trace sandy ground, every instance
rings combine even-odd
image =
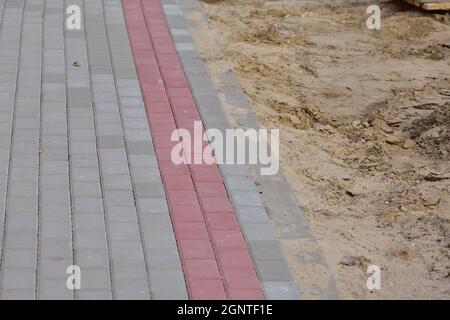
[[[374,1],[347,2],[343,4],[300,4],[294,1],[271,2],[262,0],[210,0],[204,6],[213,30],[196,31],[194,36],[212,77],[230,67],[236,73],[251,103],[254,114],[262,125],[268,128],[280,128],[282,141],[281,154],[282,168],[317,238],[337,283],[341,299],[450,298],[450,37],[450,15],[427,13],[394,0],[382,4],[382,30],[372,32],[366,28],[366,7]],[[369,264],[380,265],[382,272],[382,289],[370,292],[366,287],[366,269]],[[347,266],[340,261],[347,255],[354,257]],[[209,45],[212,38],[218,46]]]

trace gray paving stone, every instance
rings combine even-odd
[[[52,148],[67,148],[68,144],[67,143],[67,136],[65,135],[43,135],[41,139],[41,149],[44,153],[47,148],[51,149]]]
[[[108,217],[111,222],[136,222],[136,210],[134,206],[113,206],[107,208],[108,216]]]
[[[237,214],[239,218],[242,223],[270,223],[267,213],[264,207],[262,206],[236,206],[235,209]]]
[[[35,248],[28,248],[26,249],[6,249],[4,252],[4,256],[3,267],[8,269],[23,268],[28,268],[32,269],[35,264]]]
[[[102,162],[101,163],[101,170],[103,175],[129,175],[130,169],[127,163],[125,163],[122,161],[104,161]]]
[[[242,224],[246,238],[250,241],[265,240],[276,240],[276,237],[273,231],[272,226],[270,223],[242,223]]]
[[[115,265],[113,264],[114,273],[115,275],[115,279],[122,280],[133,280],[146,281],[147,275],[146,276],[146,271],[144,265],[140,264],[132,265],[129,264],[125,266],[120,265]]]
[[[103,210],[103,203],[102,199],[98,198],[80,197],[75,197],[77,198],[73,198],[73,209],[75,213],[89,213],[102,212]]]
[[[254,240],[248,242],[252,250],[253,257],[257,260],[284,260],[284,255],[277,241],[271,240]]]
[[[230,190],[237,191],[256,191],[255,185],[253,181],[252,181],[250,177],[242,176],[227,176],[229,177],[225,177],[226,182]]]
[[[39,282],[39,299],[44,300],[74,300],[74,295],[73,291],[69,290],[66,285],[67,277],[57,279],[41,279]]]
[[[70,205],[68,204],[61,205],[49,204],[42,204],[41,207],[40,213],[40,217],[41,221],[49,222],[58,221],[66,221],[68,216],[69,217],[70,217],[71,211]]]
[[[109,235],[112,240],[140,240],[140,236],[139,229],[137,223],[138,222],[113,222],[109,224]]]
[[[98,167],[98,160],[96,156],[94,155],[71,155],[70,159],[72,168],[85,168],[94,167],[94,168]]]
[[[35,243],[36,237],[35,230],[17,230],[12,233],[9,233],[7,242],[4,247],[6,249],[35,249]]]
[[[41,174],[45,175],[48,174],[68,174],[69,167],[67,161],[42,161],[41,166]]]
[[[145,213],[155,213],[168,212],[168,208],[166,199],[164,198],[139,198],[141,199],[137,199],[138,205],[140,212]]]
[[[95,182],[99,181],[99,173],[97,169],[95,168],[73,168],[72,171],[72,177],[73,181]]]
[[[149,259],[149,267],[153,269],[160,269],[173,268],[177,266],[181,268],[181,264],[180,259],[177,248],[173,247],[174,248],[160,249],[148,249]]]
[[[130,177],[128,173],[124,174],[105,174],[103,177],[103,183],[105,190],[131,190],[131,184]]]
[[[37,228],[36,224],[37,218],[33,213],[37,212],[37,208],[36,208],[32,211],[28,212],[24,210],[22,211],[16,210],[18,211],[8,216],[8,223],[6,227],[9,230],[36,230]],[[37,200],[33,203],[37,204]]]
[[[81,290],[77,292],[77,296],[79,300],[111,300],[112,298],[112,293],[110,289],[108,288],[109,289],[97,290]]]
[[[294,281],[264,281],[263,284],[267,299],[274,300],[299,300],[302,298],[299,293],[297,285]]]
[[[126,164],[126,156],[125,149],[111,149],[101,148],[100,150],[99,148],[100,160],[101,162],[106,161],[122,161]]]
[[[143,168],[158,168],[158,165],[156,157],[154,156],[149,157],[148,155],[130,155],[129,158],[130,165],[132,169]],[[156,171],[159,172],[159,171],[160,170]]]
[[[89,155],[90,154],[96,154],[97,150],[97,148],[96,144],[92,141],[72,141],[70,144],[70,152],[73,154],[78,154],[80,155],[85,154]]]
[[[63,161],[68,159],[68,150],[65,148],[46,148],[41,154],[41,159],[44,160]]]
[[[196,47],[194,43],[190,42],[175,42],[176,49],[179,51],[195,51],[196,49]]]
[[[100,183],[98,182],[86,182],[82,181],[84,182],[73,182],[72,190],[72,194],[75,196],[95,197],[97,198],[101,197],[101,192]]]
[[[68,266],[72,265],[73,263],[72,259],[65,259],[67,260],[62,259],[58,260],[48,259],[40,259],[40,277],[43,279],[60,279],[65,277],[66,281],[68,276],[66,272]]]
[[[71,127],[70,132],[70,137],[71,141],[94,141],[95,137],[95,133],[93,129],[92,128],[84,129],[72,129]]]
[[[123,261],[126,263],[129,263],[137,261],[143,261],[144,257],[143,256],[142,246],[140,240],[112,240],[110,244],[111,248],[112,255],[115,257],[114,262]]]
[[[2,291],[7,290],[34,290],[35,284],[35,272],[34,268],[29,268],[19,269],[15,268],[13,269],[4,269],[3,271]]]
[[[67,174],[41,174],[40,179],[40,184],[41,190],[57,190],[66,189],[66,188],[69,184],[69,178]]]
[[[132,174],[135,183],[152,183],[161,182],[161,176],[158,168],[156,167],[149,168],[147,167],[140,167],[136,168],[132,167]],[[155,165],[157,165],[156,162],[155,160]]]
[[[102,249],[105,247],[106,235],[103,230],[76,230],[75,239],[75,245],[78,250],[91,249]]]
[[[1,299],[4,300],[33,300],[35,296],[35,292],[34,289],[24,290],[12,290],[4,289],[2,290]]]
[[[105,205],[108,206],[133,206],[134,204],[134,199],[131,190],[105,190],[104,193]]]
[[[8,211],[11,213],[36,213],[37,211],[37,199],[23,198],[14,197],[10,197],[8,203]]]
[[[108,264],[109,257],[108,252],[106,249],[106,239],[103,244],[103,248],[90,248],[81,250],[77,255],[77,264],[82,271],[86,268],[98,268],[96,269],[105,268]]]
[[[130,280],[116,280],[116,291],[117,299],[122,300],[144,300],[150,298],[150,294],[148,288],[147,281],[141,280]]]
[[[56,221],[41,223],[40,231],[42,240],[43,239],[51,239],[66,240],[71,241],[71,228],[70,221],[68,218],[67,221]]]
[[[293,281],[293,279],[289,268],[285,260],[256,260],[256,265],[258,273],[262,281]]]
[[[141,217],[141,222],[144,229],[149,232],[152,232],[153,230],[158,231],[163,231],[170,232],[172,229],[172,222],[169,215],[166,213],[155,213],[153,214],[145,215]]]
[[[104,136],[100,136],[98,137],[99,145],[100,148],[124,148],[124,146],[123,137],[118,135],[119,136],[110,135],[106,135]]]
[[[154,150],[152,144],[148,141],[131,141],[127,144],[128,146],[128,151],[130,155],[143,154],[152,155],[154,154]]]
[[[159,249],[175,250],[177,246],[176,243],[174,235],[172,232],[164,231],[157,231],[149,233],[144,234],[148,250],[161,250]]]
[[[82,268],[81,286],[82,290],[108,290],[110,287],[110,282],[109,271],[106,267],[100,268]]]
[[[150,278],[152,285],[152,295],[154,299],[162,300],[167,299],[177,300],[178,299],[183,300],[188,298],[187,292],[184,285],[185,281],[182,271],[178,269],[166,268],[168,269],[150,269]]]
[[[122,113],[123,113],[123,116],[127,118],[133,118],[137,117],[138,118],[145,117],[146,115],[145,110],[141,108],[125,108]]]
[[[164,190],[162,185],[159,181],[159,183],[136,183],[134,187],[135,189],[135,193],[138,198],[151,198],[164,197]]]
[[[72,259],[72,242],[68,240],[54,239],[40,239],[40,259],[63,260],[67,260]]]

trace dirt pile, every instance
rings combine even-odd
[[[448,102],[443,105],[428,104],[419,106],[421,109],[425,107],[427,109],[434,110],[428,116],[413,121],[410,133],[411,138],[415,140],[423,151],[432,156],[441,158],[445,160],[450,160],[450,102]]]

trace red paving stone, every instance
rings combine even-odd
[[[179,248],[190,298],[195,299],[260,299],[264,298],[252,259],[225,188],[223,178],[216,164],[175,165],[171,160],[171,150],[179,141],[171,141],[171,135],[174,129],[186,129],[193,133],[194,121],[202,121],[191,92],[190,87],[172,41],[159,0],[122,0],[128,30],[134,58],[156,151],[164,186],[167,196],[175,233]],[[194,157],[197,152],[187,149],[187,153]],[[203,146],[209,146],[204,141]]]

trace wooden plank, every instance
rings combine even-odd
[[[420,7],[426,10],[450,10],[450,0],[403,0],[418,7]]]

